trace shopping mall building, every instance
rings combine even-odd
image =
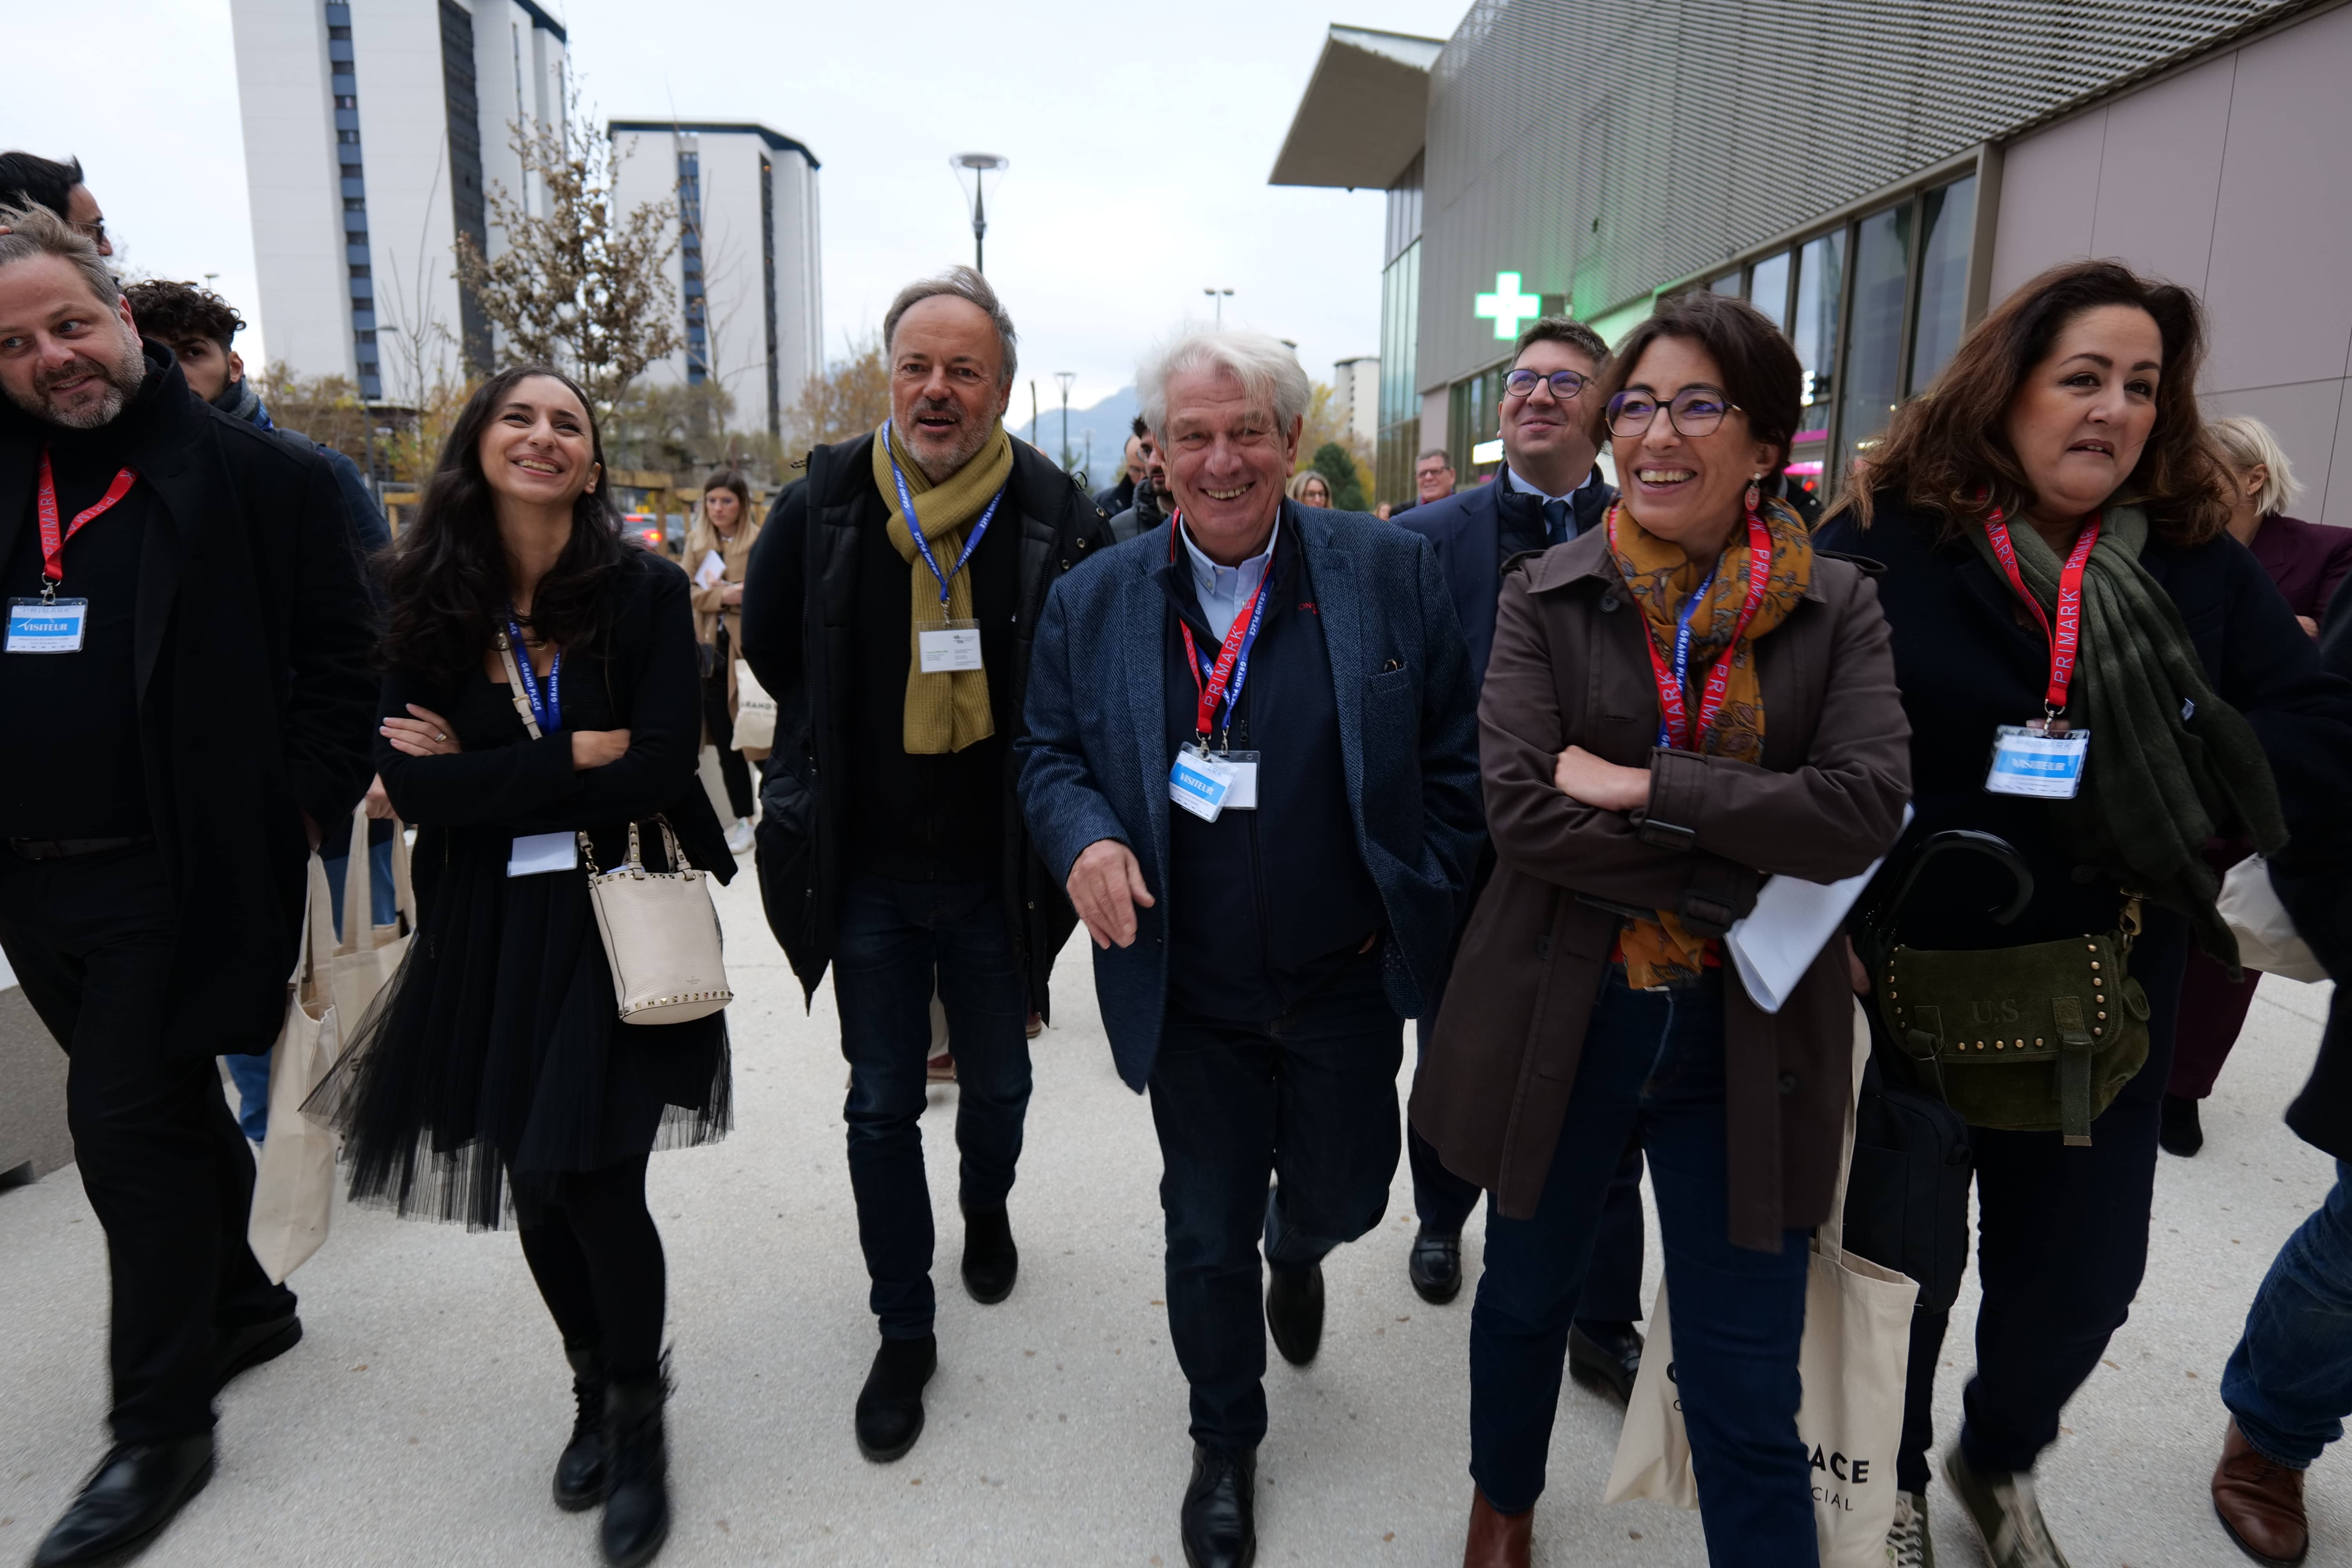
[[[1969,323],[2042,268],[2074,257],[2109,256],[2200,291],[2213,336],[2203,390],[2209,413],[2254,414],[2280,432],[2304,488],[2298,515],[2352,525],[2352,5],[2328,0],[1479,0],[1447,40],[1332,26],[1273,170],[1272,184],[1385,190],[1378,466],[1381,498],[1402,499],[1418,450],[1446,447],[1465,484],[1496,472],[1498,387],[1516,333],[1535,314],[1565,310],[1617,342],[1663,293],[1701,287],[1746,296],[1785,327],[1806,367],[1807,416],[1790,464],[1791,486],[1814,495],[1883,432],[1895,405],[1930,383]]]

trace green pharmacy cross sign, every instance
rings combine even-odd
[[[1497,272],[1495,292],[1475,294],[1473,313],[1480,319],[1493,320],[1495,339],[1508,342],[1517,337],[1522,322],[1534,320],[1542,314],[1541,296],[1522,292],[1522,274],[1517,272]]]

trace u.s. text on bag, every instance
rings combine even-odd
[[[314,853],[309,866],[310,885],[301,944],[289,987],[284,1022],[271,1054],[268,1124],[259,1160],[248,1224],[248,1245],[270,1280],[280,1283],[317,1250],[328,1234],[333,1199],[337,1139],[324,1123],[303,1111],[303,1103],[334,1064],[341,1047],[344,1024],[328,974],[334,960],[331,895],[321,860]]]
[[[1911,1320],[1917,1287],[1909,1278],[1843,1250],[1842,1217],[1855,1131],[1853,1098],[1849,1097],[1839,1181],[1828,1220],[1811,1244],[1800,1363],[1803,1392],[1796,1426],[1812,1468],[1812,1492],[1822,1568],[1883,1568],[1897,1490],[1895,1463],[1902,1428]],[[1692,1510],[1699,1506],[1696,1481],[1674,1373],[1674,1353],[1667,1290],[1661,1282],[1640,1369],[1603,1501],[1645,1498]],[[1867,1023],[1858,1004],[1854,1010],[1854,1079],[1857,1088],[1869,1049]]]

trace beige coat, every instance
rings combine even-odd
[[[734,661],[740,657],[741,638],[740,606],[728,607],[720,604],[727,584],[745,582],[750,554],[763,524],[757,513],[745,518],[730,541],[723,542],[704,519],[699,501],[688,530],[680,563],[692,578],[709,552],[717,549],[725,564],[721,579],[709,587],[693,587],[690,591],[697,642],[709,646],[716,643],[719,627],[724,625],[728,633],[729,655],[726,671],[729,710],[731,720],[738,703]]]

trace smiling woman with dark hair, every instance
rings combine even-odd
[[[2205,436],[2195,391],[2204,337],[2197,299],[2107,261],[2053,268],[2000,305],[1970,333],[1928,393],[1903,408],[1819,533],[1821,547],[1875,558],[1911,738],[1916,818],[1889,867],[1892,882],[1927,837],[1961,828],[2007,840],[2030,883],[1981,855],[1939,855],[1896,909],[1870,897],[1869,974],[1883,1068],[1945,1098],[1969,1121],[1978,1186],[1982,1300],[1964,1426],[1945,1471],[1997,1568],[2063,1563],[2034,1498],[2032,1467],[2128,1310],[2145,1266],[2161,1094],[2172,1053],[2182,961],[2189,937],[2234,969],[2236,944],[2215,911],[2216,877],[2200,853],[2208,837],[2242,836],[2268,853],[2306,812],[2330,809],[2329,760],[2352,754],[2352,689],[2328,674],[2252,554],[2225,537],[2227,473]],[[1893,1562],[1924,1556],[1931,1398],[1948,1301],[1923,1305],[1916,1318]]]
[[[568,1510],[604,1504],[602,1543],[609,1563],[648,1562],[669,1529],[663,1434],[665,1259],[644,1194],[649,1152],[721,1137],[730,1116],[724,1013],[688,1022],[624,1026],[578,852],[583,839],[604,868],[622,862],[644,824],[672,824],[691,864],[728,879],[735,867],[696,770],[702,721],[687,578],[677,567],[622,541],[604,483],[604,458],[593,413],[576,383],[543,365],[496,374],[467,401],[387,569],[391,618],[375,763],[398,815],[416,825],[423,930],[316,1103],[348,1133],[353,1199],[486,1229],[512,1219],[573,1370],[579,1417],[554,1473],[554,1501]]]

